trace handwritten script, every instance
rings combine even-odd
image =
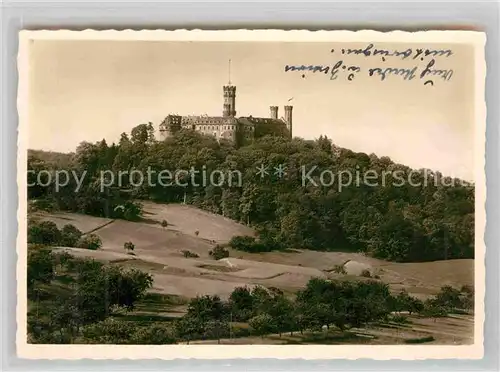
[[[407,48],[402,50],[377,48],[371,43],[362,48],[353,48],[331,49],[330,53],[334,56],[334,62],[330,64],[316,65],[285,65],[284,72],[299,72],[304,79],[307,73],[318,74],[324,74],[331,80],[345,79],[352,82],[360,74],[365,74],[369,77],[383,81],[390,78],[397,78],[407,81],[418,79],[425,85],[433,86],[437,80],[447,82],[451,80],[454,72],[453,70],[437,66],[439,62],[452,56],[454,51],[447,49]],[[349,62],[354,57],[368,59],[370,67],[361,67]]]

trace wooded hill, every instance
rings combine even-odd
[[[247,146],[236,148],[229,143],[191,131],[183,130],[165,141],[156,141],[152,124],[140,124],[129,134],[123,133],[118,143],[108,145],[105,140],[95,143],[81,142],[68,164],[65,157],[52,157],[50,162],[39,152],[30,154],[27,168],[36,172],[27,175],[29,183],[37,183],[37,174],[44,169],[63,169],[81,176],[85,173],[81,189],[75,194],[76,182],[73,177],[68,184],[56,192],[54,183],[47,187],[36,185],[28,188],[29,199],[36,200],[37,208],[62,210],[116,218],[136,220],[141,218],[141,207],[137,200],[149,200],[173,203],[184,202],[244,223],[257,229],[258,240],[236,239],[240,249],[254,252],[298,248],[320,250],[346,249],[365,252],[375,257],[395,261],[424,261],[474,257],[474,186],[460,180],[445,177],[438,172],[423,169],[415,170],[374,154],[357,153],[334,145],[326,136],[313,141],[299,138],[264,137]],[[369,171],[381,175],[385,173],[385,185],[371,186],[356,183],[340,188],[337,178],[333,184],[321,186],[320,176],[326,170],[337,176],[342,172],[361,177]],[[121,171],[141,171],[146,181],[136,188],[127,176],[121,178],[122,184],[102,188],[100,172],[111,171],[116,175]],[[209,176],[214,170],[226,172],[237,170],[242,174],[242,185],[223,183],[220,187],[203,181],[204,174]],[[184,186],[163,186],[154,175],[164,170],[168,171],[197,169],[195,175],[187,174],[182,179]],[[301,166],[307,170],[316,167],[310,178],[317,182],[302,182]],[[274,175],[274,167],[286,166],[287,176]],[[260,165],[265,165],[269,174],[263,177],[255,173]],[[413,184],[422,181],[419,187],[399,180],[411,177]],[[147,181],[148,172],[153,174],[152,183]]]

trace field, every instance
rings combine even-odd
[[[412,316],[408,317],[410,324],[403,325],[389,324],[379,324],[361,329],[353,329],[346,333],[325,330],[320,333],[307,333],[301,334],[297,332],[280,335],[276,334],[263,337],[250,337],[222,339],[220,344],[329,344],[367,344],[373,345],[402,344],[449,344],[456,345],[473,343],[473,316],[454,315],[436,320]],[[191,344],[217,344],[217,340],[192,341]]]
[[[278,287],[286,293],[291,293],[303,287],[313,277],[348,279],[360,279],[360,272],[367,269],[373,276],[389,285],[394,293],[404,289],[411,295],[424,299],[436,294],[443,285],[461,286],[474,284],[473,260],[456,260],[422,263],[395,263],[378,260],[356,253],[303,251],[299,250],[253,254],[231,250],[228,258],[216,261],[209,256],[209,252],[216,244],[227,243],[234,235],[254,235],[253,230],[234,221],[189,206],[148,203],[144,204],[144,219],[140,222],[107,219],[68,213],[44,214],[43,218],[53,221],[60,227],[70,222],[85,233],[94,233],[102,239],[103,245],[101,250],[96,251],[74,248],[57,247],[80,257],[92,257],[98,260],[118,265],[131,266],[150,272],[155,280],[151,292],[186,299],[205,294],[216,295],[226,299],[235,287],[262,285],[268,287]],[[407,339],[417,339],[433,336],[431,343],[472,343],[473,316],[454,316],[437,320],[411,317],[412,326],[384,326],[356,332],[356,344],[366,339],[372,343],[397,343]],[[270,336],[264,339],[247,339],[246,343],[339,343],[335,335],[328,334],[321,340],[309,340],[307,335]],[[185,309],[185,305],[179,304],[168,309],[153,310],[147,306],[139,309],[138,314],[156,316],[180,316]],[[127,254],[123,246],[128,240],[135,244],[134,255]],[[331,271],[335,266],[344,264],[347,274],[336,274]],[[183,254],[184,249],[197,254],[198,258],[185,258]],[[169,221],[167,227],[161,227],[161,220]],[[221,341],[231,343],[238,342],[233,339]]]

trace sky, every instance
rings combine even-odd
[[[222,87],[229,79],[228,59],[231,59],[231,83],[237,87],[236,104],[237,116],[269,117],[269,106],[279,105],[279,116],[284,114],[283,105],[293,104],[293,135],[307,139],[326,135],[337,145],[357,152],[374,153],[380,156],[389,156],[393,161],[416,168],[427,168],[470,180],[474,179],[474,63],[472,46],[454,44],[452,57],[437,57],[435,67],[454,71],[449,82],[434,77],[434,85],[425,85],[418,75],[432,57],[402,60],[397,57],[370,57],[341,54],[341,49],[360,47],[367,44],[310,42],[207,42],[69,40],[34,40],[29,46],[29,114],[29,148],[66,152],[73,151],[80,142],[106,139],[109,143],[118,141],[122,132],[128,132],[138,124],[152,122],[156,128],[169,113],[222,116],[223,103]],[[358,66],[360,70],[351,82],[343,69],[336,80],[331,80],[329,74],[317,73],[285,72],[284,65],[315,65],[332,66],[341,59],[347,66]],[[411,81],[390,75],[383,81],[375,76],[368,77],[368,68],[385,67],[410,68],[418,65],[417,77]],[[450,48],[446,45],[375,44],[386,49],[427,48]]]

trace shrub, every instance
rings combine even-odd
[[[437,295],[435,299],[435,303],[450,312],[454,311],[455,309],[459,309],[463,308],[463,304],[462,297],[460,291],[450,286],[443,286],[440,291]]]
[[[132,221],[137,221],[141,218],[142,214],[142,205],[135,202],[128,201],[123,204],[116,206],[113,211],[113,217],[127,220]]]
[[[120,321],[110,318],[109,318],[102,321],[84,326],[82,332],[87,342],[94,344],[130,344],[130,338],[133,333],[135,328],[132,322]]]
[[[100,238],[96,235],[94,234],[90,234],[82,237],[77,244],[79,248],[94,250],[100,249],[102,246],[102,242]]]
[[[153,324],[146,327],[139,327],[136,331],[132,336],[130,342],[132,344],[140,345],[141,344],[157,345],[166,344],[175,344],[176,342],[174,331],[170,328],[164,325],[158,324]]]
[[[427,300],[424,304],[424,306],[420,312],[420,315],[427,317],[435,318],[442,317],[446,317],[448,314],[446,308],[442,307],[436,300]]]
[[[209,251],[209,254],[213,259],[218,260],[222,259],[223,258],[229,257],[229,251],[223,247],[219,245],[217,245],[214,249]]]
[[[237,250],[248,251],[248,248],[255,244],[256,239],[254,237],[248,236],[236,236],[232,238],[231,239],[229,243],[229,244],[232,248]]]
[[[199,255],[188,250],[183,250],[182,253],[185,258],[198,258],[199,256]]]
[[[61,239],[61,233],[54,222],[50,221],[44,221],[40,222],[31,220],[28,224],[28,243],[48,245],[53,245],[58,244]]]
[[[168,226],[168,222],[166,220],[162,220],[161,225],[164,229],[165,228]]]
[[[247,252],[251,253],[268,252],[273,250],[273,244],[271,241],[267,242],[261,241],[256,241],[255,237],[247,236],[235,236],[230,240],[229,245],[233,249]]]
[[[124,244],[124,249],[129,252],[130,252],[134,251],[135,247],[135,245],[131,242],[130,241],[125,243]]]
[[[468,285],[463,285],[460,290],[461,293],[468,294],[473,294],[474,292],[474,288],[472,286]]]
[[[361,272],[360,276],[364,277],[371,278],[371,274],[369,270],[365,269]]]
[[[73,225],[69,224],[67,224],[62,228],[61,233],[60,245],[62,246],[69,247],[76,247],[77,244],[82,235],[82,232]]]
[[[199,231],[197,230],[194,232],[197,237],[199,235]]]
[[[251,336],[251,330],[250,328],[234,327],[231,329],[231,333],[234,338],[247,337]]]

